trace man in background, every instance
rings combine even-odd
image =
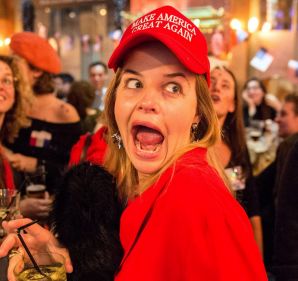
[[[67,73],[60,73],[54,76],[54,80],[56,95],[59,99],[61,99],[65,101],[67,101],[67,97],[69,93],[70,88],[73,82],[74,82],[74,78],[71,74]]]
[[[280,113],[276,116],[276,121],[279,125],[279,135],[283,140],[278,147],[275,161],[262,172],[257,178],[257,183],[260,193],[260,201],[262,216],[264,243],[264,259],[267,269],[274,272],[277,276],[277,280],[298,280],[298,244],[291,239],[293,235],[293,231],[285,230],[285,226],[290,227],[297,226],[295,235],[298,235],[298,221],[292,220],[293,216],[298,218],[298,203],[295,212],[291,209],[291,199],[298,200],[298,188],[294,194],[292,186],[298,185],[295,181],[295,178],[290,179],[291,185],[285,183],[290,174],[288,162],[289,156],[298,141],[298,95],[294,94],[285,96]],[[287,273],[290,277],[295,267],[296,276],[292,279],[288,279],[283,274]],[[292,161],[290,167],[295,167],[298,165]],[[293,264],[294,259],[297,265]],[[288,249],[292,249],[290,253]]]
[[[107,80],[108,76],[108,69],[106,64],[100,61],[98,61],[89,65],[89,80],[92,85],[95,89],[96,96],[94,101],[92,107],[100,110],[103,111],[104,107],[104,98],[106,93],[106,89],[105,84]]]

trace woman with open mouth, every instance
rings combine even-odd
[[[236,198],[243,207],[249,218],[253,228],[254,236],[261,252],[263,248],[261,221],[258,193],[252,173],[252,167],[249,156],[248,149],[246,145],[245,132],[243,119],[242,98],[240,94],[237,90],[237,82],[233,73],[227,67],[215,67],[211,72],[211,83],[210,92],[214,107],[216,113],[222,130],[221,139],[216,145],[215,149],[221,163],[225,169],[225,171],[231,182],[231,187],[235,194]]]
[[[252,230],[245,212],[233,197],[229,189],[222,178],[223,173],[216,161],[213,151],[213,146],[220,137],[219,125],[208,89],[210,75],[206,41],[199,29],[188,19],[173,7],[165,6],[150,12],[131,24],[124,33],[121,42],[110,57],[109,66],[117,72],[108,90],[105,102],[105,118],[107,125],[107,134],[108,149],[104,162],[106,169],[115,176],[121,199],[127,203],[120,222],[120,239],[125,254],[115,276],[116,281],[131,280],[177,281],[186,280],[267,280],[260,253],[254,240]],[[49,247],[55,251],[59,251],[58,242],[51,233],[37,225],[31,225],[24,236],[30,247],[39,248]],[[20,246],[15,236],[11,234],[0,248],[0,257],[6,254],[12,246]],[[19,220],[5,225],[6,229],[12,231],[30,220]],[[68,272],[72,272],[72,265],[68,255],[64,252],[67,261],[65,265]],[[11,261],[11,268],[14,262],[15,256]]]

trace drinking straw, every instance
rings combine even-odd
[[[30,226],[38,222],[38,220],[35,220],[17,229],[17,235],[30,259],[34,267],[40,274],[44,276],[48,279],[51,280],[46,274],[42,272],[42,271],[36,262],[34,258],[26,244],[21,234],[21,231]]]

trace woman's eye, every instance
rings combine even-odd
[[[137,88],[141,88],[142,86],[142,84],[139,80],[135,79],[131,79],[127,82],[126,86],[127,84],[127,88],[133,89]]]
[[[230,87],[228,84],[224,84],[223,83],[222,88],[227,89],[231,88]]]
[[[8,78],[4,78],[3,81],[4,84],[8,86],[12,85],[13,84],[13,80]]]
[[[181,87],[175,83],[170,83],[166,85],[166,89],[168,92],[175,93],[181,93]]]

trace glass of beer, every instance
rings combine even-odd
[[[46,186],[42,184],[31,184],[26,187],[26,195],[31,198],[44,198],[46,189]]]
[[[65,258],[61,255],[57,253],[44,252],[38,253],[33,255],[35,261],[39,267],[34,266],[31,259],[27,255],[18,261],[14,269],[14,274],[17,281],[29,281],[27,280],[36,281],[34,280],[43,281],[66,281],[67,279],[65,268],[64,266]]]

